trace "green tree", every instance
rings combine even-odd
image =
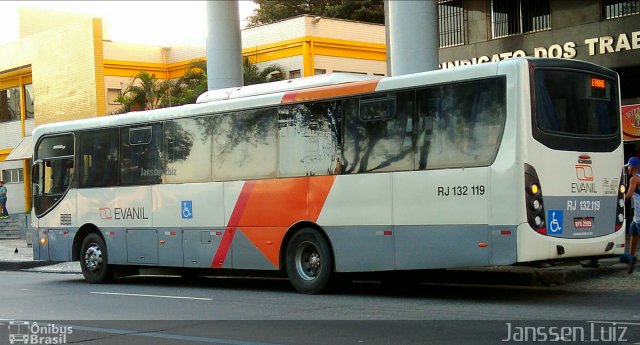
[[[254,64],[251,63],[247,57],[243,57],[243,85],[250,85],[263,83],[276,81],[284,79],[284,70],[279,65],[275,64],[270,65],[261,70]]]
[[[206,60],[192,62],[187,68],[184,75],[177,79],[171,86],[168,97],[162,101],[162,106],[164,107],[188,104],[193,104],[201,94],[207,91],[207,85]]]
[[[253,0],[259,7],[249,19],[249,26],[254,26],[263,24],[267,24],[305,14],[326,17],[384,24],[384,4],[383,0]]]
[[[121,109],[115,112],[115,114],[123,113],[131,111],[146,110],[156,109],[162,107],[163,99],[168,96],[168,92],[172,85],[172,81],[164,81],[160,80],[153,74],[143,71],[135,75],[129,85],[127,86],[122,95],[117,98],[117,101],[123,105]]]
[[[206,60],[192,62],[187,68],[184,75],[175,80],[162,81],[157,79],[155,75],[143,71],[134,76],[122,95],[116,99],[123,106],[112,114],[120,114],[132,111],[147,110],[195,103],[198,97],[208,90]],[[272,64],[261,70],[254,64],[250,62],[248,58],[243,57],[243,73],[244,85],[249,85],[276,81],[284,79],[284,71],[282,67],[276,64]]]

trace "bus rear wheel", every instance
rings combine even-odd
[[[113,279],[113,269],[108,262],[108,254],[106,245],[103,239],[97,233],[90,233],[83,241],[79,255],[82,272],[86,281],[93,284],[108,283]]]
[[[309,228],[306,228],[296,232],[288,243],[286,250],[286,273],[293,286],[300,292],[308,294],[314,294],[322,292],[328,285],[331,277],[332,269],[332,255],[328,244],[324,237],[317,231]]]

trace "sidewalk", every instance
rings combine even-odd
[[[71,262],[57,263],[37,261],[33,261],[33,249],[27,246],[26,240],[20,239],[9,239],[5,240],[0,240],[0,271],[5,270],[35,270],[41,272],[70,273],[82,273],[78,262]],[[16,254],[16,248],[18,252]]]
[[[561,264],[545,268],[538,268],[523,266],[498,266],[459,268],[455,269],[433,271],[428,273],[428,280],[433,282],[469,284],[544,286],[562,285],[577,281],[601,277],[609,274],[624,271],[626,275],[627,264],[620,264],[618,258],[599,259],[600,267],[596,268],[583,267],[579,264]],[[80,264],[76,262],[53,263],[49,262],[33,261],[32,247],[27,247],[26,240],[0,240],[0,270],[25,270],[56,273],[81,273]],[[17,248],[18,253],[14,253]]]

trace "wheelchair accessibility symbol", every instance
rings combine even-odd
[[[559,235],[563,234],[563,210],[549,210],[547,216],[547,233],[550,234]]]
[[[190,200],[186,200],[188,201],[181,201],[182,219],[192,219],[193,217],[192,201]]]

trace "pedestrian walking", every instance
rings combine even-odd
[[[7,196],[7,189],[5,186],[4,181],[0,181],[0,203],[2,210],[2,214],[0,218],[5,219],[9,216],[8,212],[6,208]]]
[[[640,159],[635,157],[631,157],[626,165],[629,176],[631,176],[629,183],[629,187],[625,196],[625,200],[629,200],[633,198],[634,208],[634,215],[633,220],[629,227],[630,240],[629,253],[629,257],[624,259],[628,262],[628,272],[630,275],[633,271],[637,258],[635,255],[640,233]]]

